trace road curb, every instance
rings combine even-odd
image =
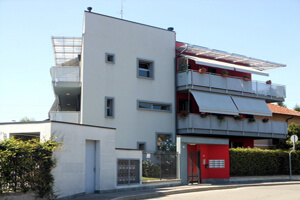
[[[142,194],[132,195],[120,197],[118,197],[111,200],[132,200],[139,199],[152,198],[157,197],[170,195],[177,194],[187,193],[194,192],[209,191],[216,190],[233,189],[247,187],[267,186],[287,185],[291,185],[300,184],[300,181],[296,182],[288,183],[290,182],[272,183],[264,183],[248,184],[234,185],[214,186],[206,187],[200,188],[202,187],[188,189],[168,191],[158,192],[151,192]]]

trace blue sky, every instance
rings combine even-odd
[[[163,28],[174,27],[177,34],[177,40],[211,48],[244,55],[255,58],[286,64],[286,68],[269,70],[270,77],[255,76],[255,79],[264,81],[270,78],[275,83],[286,85],[287,89],[287,97],[285,103],[289,108],[293,108],[297,102],[300,106],[300,94],[299,90],[300,84],[300,0],[187,0],[183,1],[175,0],[123,0],[123,18],[129,20]],[[99,13],[120,18],[121,0],[33,0],[0,0],[0,122],[18,121],[25,116],[37,120],[44,120],[48,118],[48,112],[54,100],[54,96],[51,83],[50,68],[55,65],[51,40],[51,36],[81,36],[83,20],[83,11],[89,6],[93,7],[93,12]]]

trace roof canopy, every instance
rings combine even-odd
[[[56,65],[60,65],[74,58],[78,57],[79,54],[81,54],[82,44],[82,38],[80,37],[52,37],[53,49],[54,49],[55,61]]]
[[[222,61],[208,59],[191,56],[183,55],[183,56],[193,60],[197,63],[196,64],[219,68],[236,71],[248,73],[260,75],[267,76],[270,74],[263,72],[254,68],[238,65],[233,64],[229,63],[221,62]]]
[[[286,67],[286,65],[268,61],[266,61],[245,56],[241,55],[213,49],[210,49],[205,47],[189,44],[188,43],[176,42],[176,49],[178,52],[182,52],[195,56],[203,56],[208,58],[225,62],[229,62],[238,65],[243,65],[261,71],[281,67]]]

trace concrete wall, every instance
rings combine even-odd
[[[174,68],[175,56],[175,33],[173,32],[136,23],[97,14],[85,12],[85,18],[83,34],[83,47],[81,77],[82,85],[81,98],[81,123],[86,124],[99,125],[113,127],[117,128],[116,141],[116,148],[137,149],[137,142],[146,142],[146,150],[151,151],[156,150],[156,133],[172,133],[175,141],[175,72]],[[168,103],[172,104],[172,112],[165,112],[137,110],[137,100],[143,100]],[[154,61],[154,79],[137,78],[137,58],[142,58]],[[115,114],[114,118],[105,118],[105,96],[110,97],[114,97],[115,103]],[[113,53],[115,56],[115,64],[105,62],[105,53]]]
[[[53,174],[55,177],[55,189],[61,197],[85,193],[85,160],[86,140],[92,140],[96,141],[96,169],[95,190],[101,191],[104,190],[110,190],[116,188],[116,169],[115,138],[115,129],[109,129],[71,124],[57,123],[52,123],[51,130],[52,134],[58,138],[55,140],[63,142],[62,150],[55,152],[55,158],[57,158],[57,167],[53,170]]]

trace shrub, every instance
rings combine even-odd
[[[253,149],[248,149],[239,148],[235,149],[230,149],[230,172],[231,176],[248,176],[271,175],[285,175],[289,174],[289,151],[279,150],[264,150],[255,148]],[[300,152],[299,150],[292,153],[292,174],[300,174]]]
[[[0,193],[17,192],[26,192],[30,190],[34,191],[36,193],[36,197],[43,198],[49,198],[47,199],[55,198],[53,189],[54,179],[51,170],[55,167],[56,161],[52,157],[54,150],[60,147],[60,143],[49,140],[45,142],[39,142],[35,139],[26,141],[19,140],[11,138],[0,142]]]

